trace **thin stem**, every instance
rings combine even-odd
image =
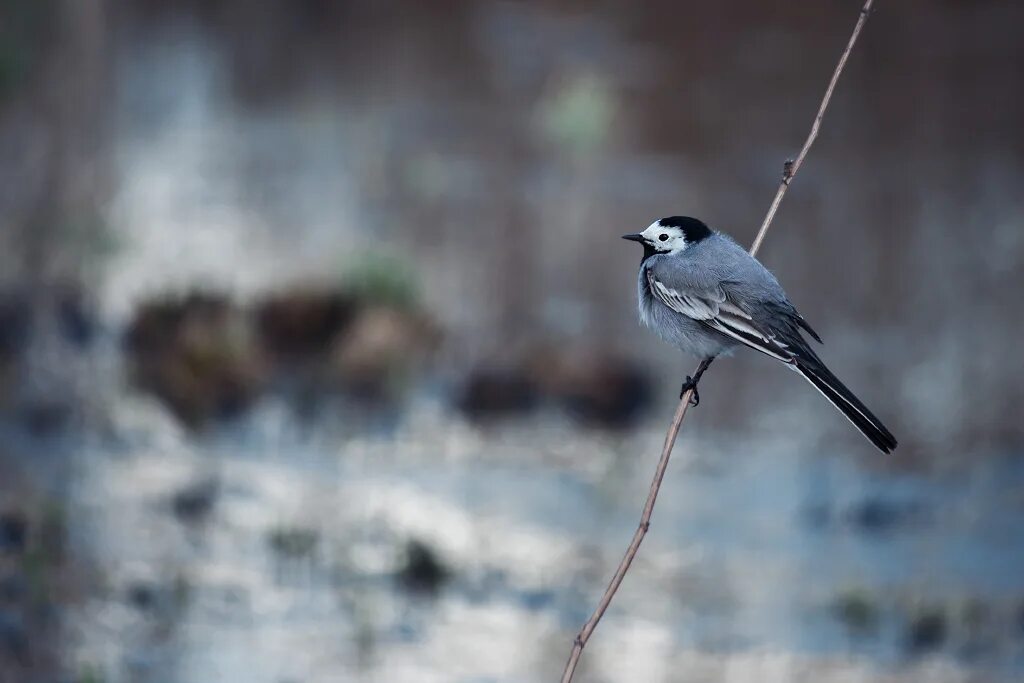
[[[584,646],[604,614],[629,568],[649,527],[650,520],[658,493],[668,464],[676,436],[688,410],[692,390],[688,390],[679,403],[665,439],[662,451],[638,527],[634,534],[629,546],[612,579],[595,610],[576,637],[571,654],[561,679],[563,683],[567,683],[571,680]]]
[[[677,436],[687,412],[693,392],[692,388],[682,395],[665,438],[664,444],[641,516],[639,525],[617,569],[594,611],[576,637],[561,679],[561,683],[569,683],[572,679],[583,650],[594,630],[606,611],[630,567],[649,528],[650,520]],[[778,208],[792,180],[798,172],[819,132],[820,126],[838,80],[870,12],[874,0],[867,0],[862,8],[850,38],[841,56],[826,90],[808,136],[796,159],[785,163],[782,181],[750,249],[750,255],[756,255],[770,226]]]
[[[867,0],[861,10],[850,38],[840,58],[826,90],[808,136],[796,159],[785,163],[782,179],[776,194],[750,249],[751,255],[756,255],[780,204],[792,180],[802,165],[811,147],[818,135],[822,121],[836,85],[862,29],[870,13],[873,0]]]

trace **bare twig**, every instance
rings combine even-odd
[[[689,389],[682,395],[665,438],[663,447],[637,529],[616,571],[595,610],[575,638],[572,650],[562,676],[561,683],[569,683],[572,679],[583,649],[611,602],[626,574],[648,530],[652,513],[677,435],[688,410],[693,390]],[[819,132],[820,126],[838,80],[870,12],[873,0],[867,0],[862,8],[852,33],[835,69],[824,95],[808,136],[795,160],[787,160],[784,165],[783,176],[776,194],[750,249],[750,255],[756,255],[780,204],[792,180],[798,172]]]
[[[819,132],[820,126],[838,80],[844,68],[849,56],[870,13],[873,0],[867,0],[862,8],[850,38],[841,56],[824,95],[808,136],[796,159],[787,161],[784,166],[783,176],[774,199],[757,234],[750,250],[751,255],[756,255],[780,204],[792,180],[798,172]]]

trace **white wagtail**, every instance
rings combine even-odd
[[[665,341],[701,359],[696,375],[686,378],[680,393],[693,388],[692,401],[698,403],[697,383],[715,357],[744,345],[785,363],[804,377],[854,424],[877,447],[887,454],[896,447],[897,441],[881,422],[828,369],[801,335],[801,329],[821,344],[821,339],[790,302],[776,278],[758,261],[728,236],[711,229],[695,218],[674,216],[658,220],[641,233],[624,235],[624,239],[640,242],[644,249],[638,280],[639,312],[641,322],[652,329]]]

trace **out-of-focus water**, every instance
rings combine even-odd
[[[113,436],[98,439],[74,456],[77,477],[72,496],[73,535],[87,541],[106,578],[107,590],[73,612],[76,655],[120,680],[234,680],[529,681],[554,679],[575,631],[590,612],[634,530],[662,436],[656,422],[631,435],[615,437],[571,429],[557,419],[486,429],[468,426],[423,397],[387,433],[343,433],[342,429],[303,430],[283,406],[267,402],[246,421],[195,442],[186,439],[146,401],[123,401],[115,412]],[[686,670],[764,666],[763,657],[783,657],[780,672],[817,669],[826,681],[830,666],[859,681],[894,671],[943,680],[979,674],[1010,681],[1024,666],[1024,643],[1019,622],[1024,603],[1024,547],[1017,532],[1024,513],[1024,464],[1018,457],[989,461],[986,466],[931,475],[877,475],[837,453],[807,453],[750,438],[692,439],[684,428],[646,543],[585,656],[592,671],[613,680],[636,680],[631,672],[649,672],[642,680],[686,680]],[[411,540],[430,548],[450,578],[435,590],[402,587],[403,555]],[[914,619],[930,610],[942,614],[943,635],[923,660],[909,640]],[[854,595],[868,615],[863,624],[837,618],[837,603]]]

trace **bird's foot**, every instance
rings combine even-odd
[[[692,390],[692,393],[690,397],[690,404],[695,407],[699,404],[700,400],[699,394],[697,388],[697,381],[688,375],[681,386],[679,398],[682,399],[686,392]]]

